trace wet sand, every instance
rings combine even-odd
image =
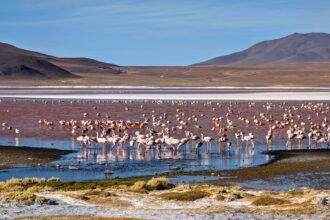
[[[15,167],[20,165],[23,166],[27,165],[31,166],[44,165],[50,162],[57,160],[62,156],[73,152],[73,151],[53,149],[23,147],[5,146],[0,146],[0,170]]]
[[[281,151],[268,152],[276,157],[267,164],[255,167],[232,170],[195,172],[186,173],[182,173],[179,175],[209,175],[221,177],[226,177],[216,180],[206,181],[211,184],[222,185],[238,185],[246,188],[274,190],[288,190],[292,188],[300,188],[304,187],[316,189],[330,189],[330,180],[329,176],[330,164],[330,149],[319,149],[315,150],[303,150]]]

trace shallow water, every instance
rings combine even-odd
[[[238,148],[234,145],[229,151],[223,148],[219,154],[219,148],[217,144],[213,143],[211,154],[205,154],[205,148],[201,147],[199,155],[192,150],[190,142],[185,148],[185,152],[181,151],[173,156],[170,151],[164,148],[160,157],[156,149],[139,151],[134,148],[128,149],[128,146],[119,147],[103,146],[95,146],[92,148],[82,148],[79,143],[73,140],[54,140],[30,138],[14,138],[2,137],[0,140],[0,145],[23,146],[53,148],[69,150],[75,150],[76,152],[65,156],[58,160],[46,166],[38,167],[19,167],[6,170],[0,173],[0,180],[6,180],[11,178],[38,177],[43,177],[48,178],[54,176],[66,181],[79,181],[95,179],[149,175],[171,171],[187,171],[210,170],[224,170],[255,166],[268,162],[271,158],[263,153],[266,147],[261,145],[256,146],[254,150],[245,146]],[[114,173],[110,175],[104,174],[104,170],[110,170]],[[70,165],[78,168],[78,170],[69,170]],[[280,149],[280,146],[274,146],[275,149]],[[190,181],[187,178],[179,181]]]

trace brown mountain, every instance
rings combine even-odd
[[[112,74],[121,72],[116,65],[106,63],[86,58],[61,58],[27,50],[21,49],[5,43],[0,43],[0,77],[8,79],[31,79],[35,78],[50,79],[62,79],[79,78],[79,73],[112,73]]]
[[[312,33],[302,34],[294,33],[294,34],[278,39],[260,42],[245,50],[228,55],[218,57],[199,63],[192,65],[215,65],[238,64],[250,64],[291,63],[318,62],[330,61],[330,34],[324,33]]]

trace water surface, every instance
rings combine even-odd
[[[80,143],[73,140],[58,140],[31,138],[14,138],[2,137],[0,140],[0,145],[15,146],[23,146],[53,148],[67,150],[73,150],[77,152],[62,157],[60,160],[55,161],[48,165],[37,167],[28,167],[22,166],[6,170],[0,173],[0,180],[6,180],[11,178],[38,177],[58,177],[62,180],[69,181],[80,181],[94,179],[151,175],[167,172],[176,171],[224,170],[255,166],[266,163],[272,158],[268,155],[264,155],[265,146],[258,145],[254,148],[244,146],[239,148],[232,146],[230,150],[224,149],[219,150],[218,144],[214,143],[210,154],[206,154],[203,146],[198,155],[193,151],[190,142],[185,148],[185,152],[181,151],[174,155],[164,147],[160,157],[156,149],[139,151],[134,148],[129,148],[128,146],[118,147],[96,145],[92,147],[88,148],[81,147]],[[103,173],[107,170],[113,171],[113,175],[107,175]],[[70,170],[69,165],[78,168],[78,170]]]

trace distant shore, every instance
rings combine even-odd
[[[294,87],[217,87],[133,87],[19,87],[15,88],[5,87],[0,87],[0,98],[12,98],[35,99],[79,99],[92,100],[96,99],[103,100],[224,100],[251,101],[255,100],[276,101],[309,101],[318,100],[323,101],[330,100],[330,88],[322,87],[308,87],[304,88]]]
[[[76,85],[68,86],[70,85],[60,86],[53,86],[49,85],[49,86],[9,86],[0,85],[0,89],[25,89],[23,88],[32,89],[59,89],[64,88],[62,89],[67,89],[92,88],[90,89],[96,88],[103,89],[103,88],[107,89],[111,88],[118,89],[262,89],[297,89],[308,90],[312,89],[323,90],[330,90],[330,85],[329,87],[323,86],[140,86],[120,85],[116,86],[102,85],[98,86],[94,85],[89,86],[83,85]]]

